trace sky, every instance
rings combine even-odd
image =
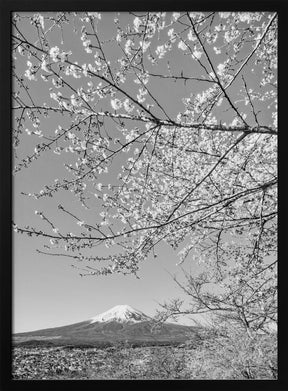
[[[183,275],[177,263],[176,252],[163,242],[157,249],[158,258],[150,256],[140,269],[138,280],[133,276],[124,276],[120,274],[104,276],[94,276],[80,277],[79,271],[71,266],[72,262],[68,258],[56,256],[50,256],[37,253],[36,248],[42,248],[45,243],[42,239],[21,235],[13,233],[13,332],[22,332],[64,325],[86,320],[119,304],[128,304],[142,311],[148,315],[153,316],[160,303],[178,297],[183,298],[181,291],[170,276],[175,274],[181,279]],[[35,215],[35,210],[44,210],[53,219],[60,219],[57,204],[62,203],[73,208],[77,201],[70,194],[57,194],[53,199],[36,201],[20,194],[39,191],[45,183],[51,183],[55,177],[60,177],[64,174],[63,165],[63,158],[51,153],[46,153],[28,168],[15,175],[13,181],[13,219],[20,227],[26,224],[37,226],[39,222],[39,217]],[[64,44],[61,43],[61,34],[56,31],[50,35],[51,44],[72,50],[74,56],[82,62],[86,61],[87,54],[75,44],[73,35],[68,33],[73,26],[68,24],[63,31],[63,38]],[[155,92],[169,110],[179,110],[173,103],[180,100],[183,90],[170,83],[167,88],[160,80],[153,87]],[[34,145],[30,137],[26,136],[21,141],[21,149],[18,153],[20,158],[33,151]],[[45,82],[40,79],[35,83],[31,83],[31,94],[41,100],[45,86]],[[111,16],[107,14],[103,17],[110,18],[110,23],[102,23],[100,33],[103,39],[107,38],[111,29]],[[54,131],[58,125],[59,117],[56,115],[45,122],[43,126]],[[191,259],[183,268],[196,274],[201,268]],[[14,63],[18,72],[23,72],[26,68],[23,58],[17,57]],[[61,216],[61,224],[68,229],[71,222]],[[175,69],[179,64],[180,58],[175,55],[174,62]],[[248,73],[246,78],[253,84],[253,76]],[[190,319],[181,319],[183,323],[190,324]],[[29,36],[31,30],[24,28],[25,33]],[[116,53],[110,52],[111,57],[117,57]]]

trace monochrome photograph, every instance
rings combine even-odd
[[[192,1],[190,10],[173,11],[44,11],[18,11],[11,13],[11,96],[13,217],[13,277],[12,380],[20,380],[272,380],[278,380],[277,298],[278,134],[277,109],[278,11],[194,11]]]

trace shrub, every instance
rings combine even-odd
[[[277,379],[277,334],[273,333],[265,335],[254,333],[246,334],[248,333],[242,330],[226,332],[227,333],[215,334],[213,339],[212,334],[196,349],[191,357],[190,367],[194,378],[203,379],[233,379],[238,380],[253,379],[257,380],[272,379]]]

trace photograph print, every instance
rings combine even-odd
[[[277,62],[278,11],[239,11],[116,12],[43,12],[36,9],[32,12],[14,11],[11,15],[12,87],[13,281],[12,380],[277,380],[277,178]]]

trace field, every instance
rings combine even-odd
[[[132,346],[121,342],[110,347],[79,347],[34,345],[28,346],[14,346],[13,351],[12,374],[14,380],[61,380],[142,379],[146,380],[157,379],[234,379],[238,380],[249,379],[277,379],[277,367],[276,340],[270,336],[269,338],[263,337],[252,342],[244,340],[225,342],[213,339],[205,341],[197,346],[186,344],[175,346]]]
[[[88,380],[99,379],[128,379],[187,378],[191,377],[187,364],[189,352],[179,348],[173,347],[140,347],[132,348],[121,345],[102,349],[96,348],[90,348],[46,347],[15,347],[13,351],[13,379],[39,380],[62,379]]]

